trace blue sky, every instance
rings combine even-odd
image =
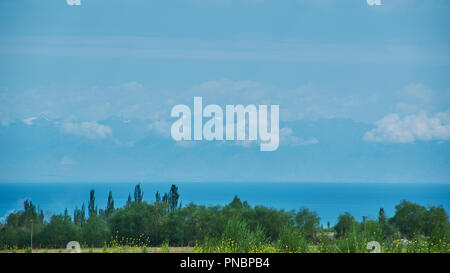
[[[81,6],[68,6],[64,0],[6,0],[0,2],[0,181],[257,181],[437,183],[450,183],[450,80],[449,1],[384,0],[380,6],[371,6],[364,0],[333,1],[329,0],[209,0],[125,0],[119,1],[81,0]],[[170,111],[173,105],[182,103],[192,105],[194,96],[202,96],[205,104],[280,104],[280,147],[276,152],[261,153],[257,144],[237,142],[176,143],[170,136]]]

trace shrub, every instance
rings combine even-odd
[[[308,246],[307,241],[304,235],[298,228],[288,225],[283,228],[281,232],[277,243],[278,247],[281,252],[286,252],[290,253],[297,252],[301,252],[303,253],[308,252]]]

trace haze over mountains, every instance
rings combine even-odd
[[[99,136],[89,135],[88,130],[96,130],[76,128],[79,132],[72,131],[63,126],[63,121],[49,121],[43,118],[38,118],[29,125],[23,122],[16,122],[0,127],[0,144],[2,152],[0,159],[1,177],[3,181],[139,181],[307,181],[420,182],[448,182],[448,143],[436,141],[399,144],[391,144],[367,142],[363,138],[364,134],[372,128],[371,124],[354,122],[348,119],[323,119],[312,121],[281,122],[280,147],[276,152],[260,153],[258,143],[212,141],[176,143],[170,136],[160,134],[149,127],[147,122],[138,120],[130,121],[114,118],[101,121],[96,124],[109,128],[110,133]]]

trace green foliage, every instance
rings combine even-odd
[[[396,232],[396,229],[394,225],[388,221],[387,217],[385,216],[384,209],[380,207],[378,219],[379,227],[380,227],[384,237],[383,239],[392,239],[394,236]]]
[[[33,226],[33,234],[39,234],[44,226],[44,218],[43,211],[36,208],[36,207],[30,200],[24,200],[24,211],[13,212],[7,216],[6,224],[0,228],[0,249],[9,247],[7,246],[12,246],[20,248],[31,247],[31,242],[30,238],[31,236],[31,229]]]
[[[30,247],[31,225],[33,221],[33,248],[51,247],[64,248],[69,241],[80,241],[85,248],[103,248],[103,252],[146,252],[151,245],[161,247],[163,252],[169,251],[169,241],[172,246],[195,246],[196,251],[205,252],[368,252],[367,243],[371,241],[379,242],[383,252],[402,252],[406,253],[423,252],[450,252],[450,226],[447,213],[442,207],[425,207],[403,200],[396,208],[396,212],[393,218],[389,219],[381,208],[377,220],[363,220],[362,224],[347,213],[340,215],[336,225],[325,230],[320,227],[320,218],[316,213],[305,208],[291,212],[260,206],[251,207],[246,201],[241,201],[237,196],[226,206],[201,206],[191,203],[184,207],[178,205],[179,197],[178,189],[174,184],[162,198],[157,194],[155,203],[148,203],[143,200],[143,191],[139,184],[135,189],[135,202],[129,194],[129,202],[123,208],[115,208],[111,191],[105,208],[97,211],[94,190],[90,192],[88,207],[89,218],[86,217],[84,203],[80,209],[75,209],[72,220],[67,210],[61,215],[53,215],[48,222],[44,222],[43,212],[35,207],[30,201],[24,201],[24,211],[13,212],[9,215],[5,224],[0,225],[0,249],[18,252]]]
[[[169,240],[167,239],[165,239],[161,246],[162,251],[163,253],[167,253],[171,252],[169,250]]]
[[[435,243],[438,243],[440,239],[446,241],[450,239],[450,226],[448,220],[448,216],[445,210],[441,207],[430,207],[428,213],[428,224],[425,228],[425,234],[430,236],[430,240]]]
[[[399,228],[400,232],[408,238],[412,238],[423,233],[424,229],[424,224],[426,223],[427,213],[426,208],[417,204],[406,201],[402,201],[399,205],[396,206],[396,212],[393,218],[392,217],[392,222]]]
[[[115,208],[114,207],[114,200],[112,196],[112,191],[110,191],[108,197],[107,206],[105,211],[106,217],[107,218],[113,213]]]
[[[334,253],[338,252],[338,250],[336,246],[336,239],[335,239],[328,235],[324,234],[323,234],[319,236],[318,241],[317,247],[319,253]]]
[[[82,237],[84,242],[90,246],[102,246],[106,240],[110,239],[110,231],[103,218],[98,216],[91,216],[88,220],[86,224],[82,229]]]
[[[300,229],[292,226],[284,226],[280,234],[277,244],[278,248],[281,252],[294,253],[304,253],[308,252],[308,243],[304,235]]]
[[[179,197],[178,188],[176,185],[172,184],[172,185],[169,192],[168,199],[169,207],[172,212],[177,208],[178,202]]]
[[[144,194],[143,192],[140,184],[138,184],[135,186],[134,197],[134,202],[139,203],[141,203],[143,200],[143,194]]]
[[[224,231],[220,239],[214,239],[206,238],[204,244],[200,248],[200,252],[213,252],[236,253],[240,253],[261,252],[260,250],[264,248],[267,243],[266,237],[263,231],[259,227],[253,231],[250,230],[246,222],[236,218],[231,218],[227,223]]]
[[[391,221],[406,238],[413,239],[422,236],[431,237],[431,241],[437,242],[439,239],[448,241],[450,232],[449,227],[448,216],[445,210],[441,207],[429,207],[428,209],[420,205],[406,201],[402,201],[399,205],[396,206],[396,212]]]
[[[372,241],[382,242],[383,238],[383,234],[381,229],[377,222],[373,221],[368,221],[363,225],[353,220],[349,231],[344,234],[346,235],[339,236],[339,238],[336,242],[336,248],[334,252],[349,253],[361,253],[368,252],[371,251],[367,249],[367,244]],[[347,223],[348,219],[343,222]]]
[[[336,224],[334,228],[336,232],[336,237],[338,238],[346,236],[351,230],[353,225],[355,221],[353,216],[348,213],[346,213],[341,215],[340,215],[338,219],[338,223]]]
[[[82,239],[81,232],[81,228],[74,225],[70,217],[65,216],[61,215],[53,215],[50,221],[36,237],[36,242],[47,246],[51,246],[57,248],[64,248],[69,241],[79,241]]]
[[[95,192],[96,191],[92,190],[90,192],[90,197],[89,201],[88,206],[89,217],[96,216],[98,211],[97,208],[97,206],[95,204]]]
[[[317,230],[319,229],[320,222],[320,218],[316,212],[308,210],[307,208],[301,208],[297,213],[295,217],[296,223],[306,237],[311,240],[315,238]]]
[[[32,221],[35,225],[39,225],[43,224],[43,220],[44,218],[42,209],[41,211],[37,210],[35,206],[31,201],[25,199],[24,204],[24,210],[19,212],[12,212],[7,218],[7,226],[14,227],[21,227],[30,228]]]
[[[264,230],[267,235],[268,239],[272,241],[276,241],[278,237],[284,226],[288,225],[292,225],[292,218],[291,214],[282,210],[278,210],[261,206],[257,206],[253,209],[249,208],[244,208],[246,212],[243,216],[248,222],[252,228],[260,227]]]
[[[31,231],[26,228],[22,227],[15,228],[17,227],[10,226],[6,225],[8,226],[3,227],[1,231],[0,232],[1,236],[0,237],[0,248],[4,249],[13,248],[17,249],[18,248],[22,248],[30,246],[30,232]]]
[[[132,201],[131,197],[131,193],[129,193],[128,198],[126,203],[126,207],[127,206],[131,205]]]
[[[186,218],[183,217],[184,213],[177,211],[167,215],[166,220],[162,225],[162,237],[165,238],[171,238],[171,243],[174,245],[184,245],[185,240],[185,235],[184,231],[187,227],[186,222]]]
[[[85,208],[85,204],[83,202],[81,209],[76,208],[74,212],[74,224],[78,226],[82,226],[85,224],[86,220]]]

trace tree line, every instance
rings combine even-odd
[[[360,222],[347,212],[338,216],[338,223],[332,227],[328,222],[326,227],[320,226],[320,218],[317,213],[306,208],[288,211],[260,206],[251,206],[245,201],[241,201],[237,196],[226,206],[204,206],[191,203],[183,207],[179,201],[180,196],[177,185],[173,185],[162,197],[160,193],[156,191],[153,203],[145,201],[143,187],[139,184],[135,186],[133,198],[130,192],[126,204],[120,208],[115,207],[112,191],[108,195],[106,207],[99,209],[95,199],[95,191],[91,189],[87,208],[83,203],[80,208],[76,208],[71,216],[66,208],[63,214],[53,215],[47,222],[44,218],[44,214],[29,200],[24,201],[24,211],[13,212],[8,216],[5,223],[0,225],[0,250],[13,247],[23,248],[30,247],[32,231],[33,233],[33,247],[38,248],[63,248],[70,241],[78,241],[84,245],[92,247],[103,247],[111,244],[160,245],[167,240],[171,246],[192,246],[198,242],[203,243],[215,238],[222,238],[233,225],[243,225],[253,234],[259,234],[269,242],[275,242],[298,235],[309,243],[318,245],[325,237],[333,241],[344,238],[353,232],[368,232],[375,235],[377,240],[391,240],[400,238],[411,239],[423,237],[436,242],[450,240],[450,226],[447,213],[442,206],[432,206],[426,207],[407,201],[401,201],[395,208],[395,216],[388,218],[381,207],[377,220],[364,217]]]

